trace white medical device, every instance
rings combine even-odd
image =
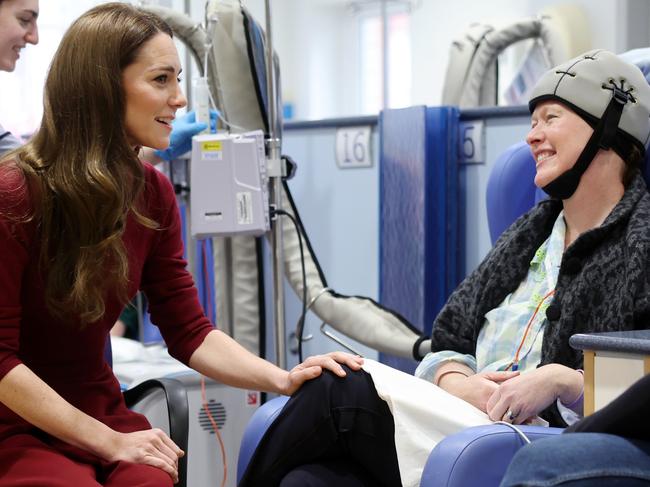
[[[270,225],[268,184],[263,131],[257,131],[236,135],[222,134],[206,134],[193,137],[190,176],[191,235],[196,238],[215,236],[250,235],[259,236],[269,231]]]

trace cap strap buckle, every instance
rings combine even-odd
[[[612,91],[612,98],[606,108],[601,120],[602,127],[602,131],[599,142],[600,148],[607,150],[611,149],[615,141],[618,127],[624,107],[630,101],[636,101],[630,92],[634,89],[625,90],[624,85],[626,80],[621,80],[620,86],[617,86],[614,80],[610,78],[609,82],[612,87],[603,84],[603,88]]]
[[[613,92],[613,100],[622,105],[624,105],[629,101],[636,102],[636,100],[632,94],[633,88],[629,88],[628,90],[625,90],[625,80],[621,80],[620,86],[617,86],[616,81],[610,78],[609,83],[611,87],[603,83],[602,88],[609,90]]]
[[[614,86],[613,91],[613,96],[614,100],[622,105],[625,105],[628,101],[628,93],[623,91],[618,87]]]

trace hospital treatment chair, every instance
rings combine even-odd
[[[518,429],[526,436],[520,436],[519,432],[508,426],[499,424],[468,428],[441,441],[430,454],[424,469],[421,482],[422,487],[456,486],[473,487],[483,487],[498,486],[514,454],[528,442],[561,433],[562,429],[537,426],[519,426]],[[534,185],[535,167],[534,160],[529,148],[524,141],[510,147],[495,161],[488,180],[486,192],[486,204],[490,236],[492,243],[520,216],[547,196]]]
[[[424,468],[421,483],[422,487],[456,486],[471,487],[484,487],[497,486],[516,451],[526,444],[526,440],[516,431],[505,425],[489,425],[469,428],[446,438],[433,450]],[[544,193],[538,191],[533,182],[535,168],[529,148],[522,142],[511,147],[498,158],[491,172],[486,194],[488,219],[491,238],[493,243],[512,222],[544,197]],[[251,419],[242,439],[238,462],[238,479],[241,477],[265,431],[276,418],[287,401],[288,397],[277,397],[261,406]],[[560,433],[562,429],[537,426],[521,426],[520,429],[530,441]],[[529,184],[521,183],[529,180]]]
[[[563,429],[538,426],[519,426],[518,430],[502,424],[495,424],[468,428],[444,439],[432,451],[424,467],[421,482],[421,487],[497,487],[515,453],[528,442],[561,433]],[[490,236],[493,243],[510,224],[534,205],[547,196],[534,185],[535,166],[530,150],[523,141],[507,149],[495,162],[489,177],[486,194],[486,203]],[[279,396],[264,404],[253,416],[243,436],[239,455],[237,476],[241,477],[265,431],[278,415],[288,398]],[[650,181],[650,164],[646,161],[644,173],[646,181]]]

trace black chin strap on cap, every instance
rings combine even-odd
[[[569,199],[577,189],[581,178],[600,149],[609,150],[615,142],[618,126],[624,106],[630,99],[634,100],[629,90],[624,92],[624,80],[618,88],[614,80],[610,80],[611,87],[604,84],[602,88],[612,90],[613,96],[589,140],[572,168],[566,171],[541,189],[554,199]]]

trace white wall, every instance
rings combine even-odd
[[[347,7],[348,2],[341,0],[272,0],[274,43],[281,60],[284,99],[295,104],[297,119],[316,119],[355,115],[359,113],[358,78],[358,35],[355,18]],[[453,39],[461,35],[471,22],[489,20],[504,21],[534,16],[546,8],[562,4],[573,3],[584,9],[591,36],[591,46],[621,52],[640,45],[629,45],[641,37],[647,44],[649,16],[643,23],[637,20],[648,12],[647,2],[634,0],[490,0],[420,0],[412,13],[412,104],[439,105],[448,58],[449,47]],[[264,22],[264,0],[245,0],[245,4],[257,18]],[[640,35],[633,34],[641,29]]]
[[[280,58],[283,93],[283,100],[294,105],[296,119],[312,119],[329,118],[336,114],[357,113],[359,109],[359,99],[356,80],[358,76],[358,37],[356,27],[356,19],[348,10],[345,3],[339,0],[272,0],[272,28],[274,47]],[[244,0],[244,4],[265,28],[265,13],[264,0]]]
[[[294,105],[295,119],[317,119],[359,115],[361,109],[359,75],[360,62],[358,20],[349,7],[350,0],[271,0],[274,41],[281,63],[283,98]],[[507,20],[535,15],[545,8],[569,2],[557,0],[417,0],[411,19],[412,73],[411,104],[439,105],[451,41],[463,33],[471,22],[489,19]],[[41,113],[41,89],[47,65],[65,26],[84,10],[101,0],[62,0],[57,3],[41,1],[42,42],[37,46],[28,46],[15,73],[0,73],[0,118],[6,127],[20,133],[28,133],[35,128]],[[604,48],[617,52],[650,44],[650,3],[646,0],[572,0],[574,4],[582,6],[591,32],[592,46]],[[265,26],[264,0],[243,0],[254,16]],[[192,15],[197,21],[202,19],[204,0],[191,0]],[[148,0],[154,3],[164,4],[182,10],[186,0]]]
[[[560,0],[492,0],[488,2],[473,0],[456,0],[452,2],[440,0],[424,0],[419,9],[413,12],[412,21],[412,40],[414,65],[413,69],[412,104],[421,104],[434,105],[440,102],[449,49],[452,40],[460,36],[470,23],[483,20],[506,21],[535,16],[546,8],[562,4],[572,3],[582,7],[586,15],[591,38],[591,48],[604,48],[618,53],[628,49],[624,42],[627,10],[627,2],[623,0],[575,0],[571,2]]]

